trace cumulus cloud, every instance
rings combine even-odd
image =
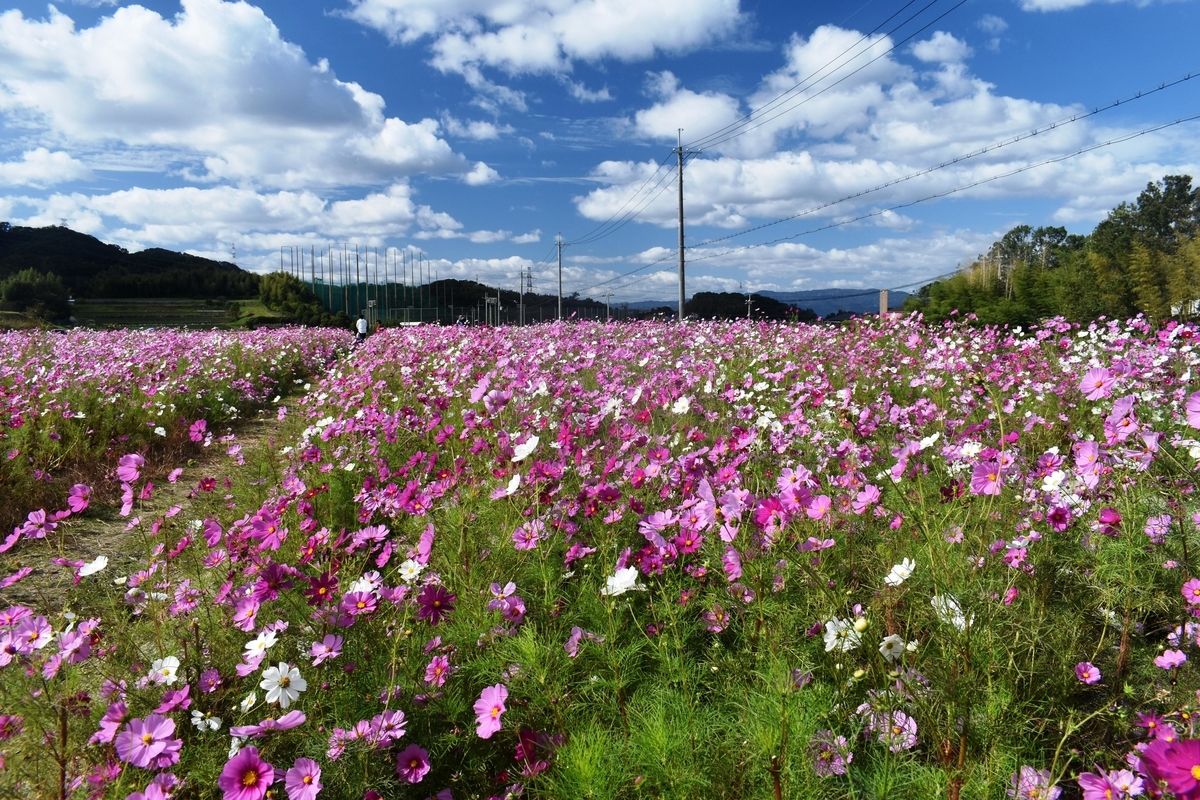
[[[335,200],[311,190],[284,190],[265,192],[246,187],[223,186],[164,189],[135,188],[104,194],[56,193],[46,197],[6,197],[12,223],[37,227],[58,224],[61,218],[69,219],[71,228],[135,250],[156,246],[174,249],[202,242],[238,242],[239,250],[274,249],[286,244],[354,241],[378,246],[386,240],[418,232],[435,237],[443,231],[459,238],[463,224],[450,215],[414,201],[412,189],[405,183],[398,183],[358,198]]]
[[[431,38],[432,64],[443,72],[461,74],[473,88],[490,97],[496,87],[482,78],[482,68],[497,69],[509,75],[569,73],[575,61],[598,62],[609,58],[628,62],[650,58],[659,53],[684,53],[734,33],[744,22],[736,0],[532,0],[498,3],[493,0],[354,0],[345,15],[390,37],[394,42],[410,44],[424,38]],[[588,101],[608,99],[606,88],[593,93],[574,83],[566,84],[575,98]]]
[[[972,55],[972,50],[966,43],[943,31],[936,31],[930,39],[919,41],[912,46],[913,55],[921,61],[929,63],[958,63],[964,61]]]
[[[311,63],[298,46],[284,40],[272,22],[255,6],[218,0],[182,0],[182,11],[171,20],[138,5],[121,7],[89,29],[77,30],[72,19],[52,7],[46,20],[27,19],[18,9],[0,15],[0,111],[12,126],[49,132],[64,141],[94,148],[171,152],[176,172],[198,181],[227,181],[282,188],[386,182],[416,172],[458,172],[469,166],[439,135],[438,122],[427,119],[412,123],[384,115],[384,99],[352,82],[339,81],[326,62]]]
[[[677,130],[682,127],[689,136],[693,131],[719,129],[734,121],[741,116],[739,100],[726,95],[714,92],[700,94],[681,87],[675,75],[669,71],[650,73],[647,77],[646,94],[658,102],[648,108],[638,111],[635,116],[634,125],[637,132],[644,136],[674,141],[677,137]]]
[[[92,178],[92,171],[80,161],[61,151],[52,152],[43,146],[24,153],[21,161],[7,162],[0,162],[0,185],[42,188],[73,180]]]
[[[541,242],[541,230],[536,228],[535,230],[527,233],[512,237],[510,241],[515,244],[524,244]]]
[[[466,184],[473,186],[479,186],[488,184],[500,180],[500,173],[481,161],[476,163],[473,169],[464,175],[463,180]]]
[[[850,79],[820,95],[810,95],[776,120],[708,151],[687,165],[686,216],[695,224],[737,229],[763,219],[804,214],[789,226],[821,227],[833,221],[869,214],[972,183],[1054,155],[1068,153],[1119,134],[1087,121],[1066,125],[920,177],[842,203],[830,204],[1078,112],[1082,109],[1002,95],[955,60],[966,56],[966,45],[947,34],[926,39],[923,55],[942,63],[935,71],[919,73],[887,54]],[[1195,146],[1185,145],[1195,126],[1169,137],[1141,137],[1123,148],[1102,151],[1109,160],[1102,164],[1098,155],[1046,166],[969,190],[967,196],[982,198],[1056,197],[1063,205],[1059,220],[1093,219],[1098,209],[1107,209],[1166,172],[1194,170],[1180,152],[1200,156]],[[785,53],[785,65],[766,77],[745,105],[756,108],[772,100],[862,37],[858,32],[824,28],[806,39],[795,37]],[[590,176],[601,185],[574,200],[581,215],[600,222],[616,214],[659,168],[657,162],[609,162],[598,165]],[[675,98],[703,98],[680,86],[673,75],[659,74],[653,86],[659,101],[635,116],[640,132],[669,137],[665,117],[657,130],[649,124],[651,113]],[[677,225],[676,200],[670,191],[647,203],[637,219],[667,228]],[[871,217],[870,224],[909,229],[918,223],[894,212]],[[630,204],[639,207],[654,196],[665,167]],[[706,98],[711,107],[735,113],[737,98]],[[868,44],[873,53],[891,44],[881,38]]]

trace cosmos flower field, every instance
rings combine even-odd
[[[741,323],[554,325],[502,329],[417,327],[382,331],[355,349],[344,332],[6,334],[0,337],[0,445],[6,494],[22,503],[0,557],[0,796],[40,798],[614,798],[1200,798],[1198,642],[1200,609],[1200,389],[1196,326],[1103,320],[1084,327],[1057,320],[1023,331],[895,318],[840,327]],[[244,419],[267,420],[268,433],[250,440]]]

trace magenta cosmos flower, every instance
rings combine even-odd
[[[487,739],[502,728],[501,717],[505,710],[505,701],[508,694],[506,686],[502,684],[498,684],[486,688],[482,691],[480,699],[475,702],[473,709],[477,716],[477,733],[480,738]]]
[[[154,759],[164,751],[172,741],[176,726],[173,720],[158,714],[151,714],[144,719],[132,719],[115,739],[115,746],[119,758],[137,767],[148,768]]]
[[[415,744],[409,746],[397,756],[397,771],[401,779],[411,784],[420,783],[431,768],[427,751]]]
[[[996,461],[987,461],[978,464],[974,467],[970,487],[972,494],[983,495],[1000,495],[1003,482],[1000,464]]]
[[[1102,676],[1099,669],[1089,662],[1082,662],[1076,665],[1075,670],[1077,678],[1084,684],[1091,685],[1100,681]]]
[[[323,786],[320,782],[321,770],[318,764],[314,760],[306,758],[299,758],[285,776],[285,788],[289,800],[314,800]]]
[[[263,800],[268,789],[275,779],[274,767],[260,758],[256,747],[246,747],[228,761],[218,779],[218,785],[224,792],[224,800]]]
[[[418,609],[417,618],[428,621],[431,626],[437,626],[446,615],[453,611],[456,595],[450,593],[442,586],[426,586],[417,598]]]
[[[1141,755],[1142,769],[1155,785],[1165,782],[1168,790],[1178,799],[1200,797],[1200,740],[1168,740],[1160,738],[1153,740]]]

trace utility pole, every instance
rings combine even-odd
[[[522,327],[524,324],[524,288],[525,284],[524,280],[525,276],[523,267],[520,272],[518,281],[519,305],[518,324]]]
[[[563,318],[562,295],[562,249],[565,246],[560,233],[556,238],[558,253],[558,298],[557,317],[560,322]]]
[[[606,322],[611,322],[611,308],[610,304],[612,293],[611,291],[607,291],[605,297],[606,295]]]
[[[682,127],[677,132],[677,147],[675,151],[678,157],[678,311],[677,319],[682,322],[685,316],[684,308],[685,302],[685,247],[684,224],[684,196],[683,179],[685,155],[696,154],[698,150],[685,150],[682,144]]]

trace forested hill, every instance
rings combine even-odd
[[[245,271],[233,264],[157,248],[131,253],[116,245],[107,244],[91,236],[62,227],[29,228],[0,223],[0,281],[23,270],[30,269],[59,276],[67,289],[78,297],[139,297],[240,298],[258,296],[259,276]]]

